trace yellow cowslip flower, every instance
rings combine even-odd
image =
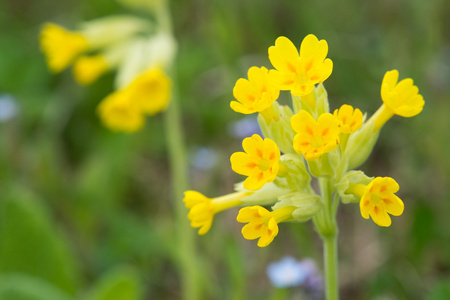
[[[231,108],[238,113],[249,114],[257,112],[263,112],[272,107],[272,103],[279,97],[279,89],[275,88],[270,82],[268,78],[268,70],[264,67],[259,68],[257,67],[251,67],[248,71],[248,80],[246,79],[240,78],[236,83],[233,90],[233,94],[237,101],[233,101],[229,104]]]
[[[60,72],[70,65],[75,58],[89,48],[89,45],[84,36],[79,33],[69,31],[64,28],[53,23],[46,23],[41,31],[40,40],[41,48],[45,55],[50,70],[55,73]]]
[[[86,56],[82,56],[76,60],[73,66],[73,72],[75,80],[79,83],[83,85],[88,85],[92,83],[98,79],[102,74],[106,72],[109,68],[107,63],[103,56],[99,55],[93,55],[89,56],[85,55]]]
[[[403,213],[404,205],[401,199],[394,194],[399,190],[399,186],[395,180],[389,177],[376,177],[366,186],[362,184],[351,184],[347,192],[354,194],[361,198],[360,203],[361,216],[367,220],[370,216],[375,223],[380,226],[387,227],[391,225],[391,219],[388,213],[395,216],[399,216]]]
[[[251,240],[259,238],[257,246],[261,247],[265,247],[270,244],[278,233],[278,223],[288,220],[292,217],[292,212],[298,208],[290,205],[270,212],[262,206],[252,206],[250,207],[241,208],[237,217],[237,221],[241,223],[248,223],[242,229],[242,233],[245,239]]]
[[[185,196],[183,200],[186,206],[190,211],[187,218],[191,221],[191,226],[194,228],[200,228],[197,234],[202,235],[208,232],[212,224],[214,215],[219,212],[242,204],[241,199],[246,196],[252,194],[252,192],[238,192],[212,199],[207,197],[196,191],[186,191],[184,194]]]
[[[342,134],[350,134],[355,132],[361,127],[363,119],[363,113],[358,109],[354,109],[352,106],[344,104],[340,109],[336,109],[333,114],[339,121],[339,129]]]
[[[291,125],[295,132],[297,133],[294,138],[293,147],[296,152],[304,155],[305,159],[309,161],[317,159],[323,154],[335,149],[339,143],[339,135],[340,131],[339,126],[339,122],[337,118],[329,113],[325,113],[320,115],[317,121],[306,111],[302,110],[291,118]]]
[[[287,38],[282,36],[276,39],[275,46],[269,47],[269,59],[276,70],[270,70],[269,76],[275,86],[282,90],[290,90],[292,95],[303,96],[310,94],[313,90],[315,84],[325,81],[331,75],[333,67],[332,61],[326,57],[328,52],[328,43],[324,40],[318,40],[316,36],[310,34],[303,39],[300,49],[300,54],[292,42]]]
[[[255,134],[251,137],[245,138],[242,143],[243,148],[245,152],[239,152],[233,153],[230,159],[233,171],[237,173],[249,177],[244,181],[243,185],[245,189],[255,191],[261,188],[265,183],[272,182],[277,175],[279,168],[280,151],[275,142],[268,138],[262,139],[259,135]]]
[[[381,89],[381,97],[384,103],[376,113],[374,116],[375,120],[374,131],[378,131],[394,114],[404,117],[413,117],[421,112],[425,103],[423,97],[419,94],[419,90],[417,86],[413,85],[413,80],[409,77],[398,82],[399,73],[397,70],[387,71],[384,76]]]
[[[143,128],[145,121],[145,117],[140,109],[127,92],[122,90],[123,91],[117,91],[111,94],[102,100],[98,107],[98,112],[102,122],[105,126],[114,131],[119,131],[127,133],[133,133]]]
[[[139,106],[142,112],[149,115],[153,115],[162,111],[168,106],[170,98],[171,82],[168,76],[163,73],[160,69],[156,68],[142,74],[132,81],[130,85],[126,89],[133,101]]]

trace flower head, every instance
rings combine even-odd
[[[343,104],[340,109],[336,109],[333,114],[338,120],[339,124],[340,132],[344,134],[350,134],[356,132],[360,128],[362,124],[363,116],[362,112],[358,109],[354,109],[352,106]]]
[[[384,103],[394,114],[404,117],[411,117],[417,115],[422,111],[424,104],[423,96],[418,93],[419,91],[417,86],[413,85],[413,80],[409,78],[404,79],[399,82],[398,81],[399,74],[397,70],[387,71],[383,79],[381,90],[381,96]]]
[[[328,43],[324,40],[319,40],[314,35],[310,34],[303,39],[300,49],[300,53],[291,41],[285,37],[278,37],[274,45],[269,48],[269,59],[276,70],[271,70],[269,74],[275,85],[282,90],[291,90],[292,95],[303,96],[312,92],[315,84],[325,81],[331,75],[333,67],[332,61],[326,57],[328,52]]]
[[[76,60],[73,66],[73,73],[76,81],[83,85],[88,85],[92,83],[98,79],[102,74],[108,70],[108,65],[103,56],[99,55],[92,55],[90,56],[82,56]]]
[[[248,80],[241,78],[237,81],[233,90],[233,95],[239,101],[231,101],[230,106],[234,111],[245,114],[249,114],[263,111],[270,107],[275,100],[279,97],[279,89],[275,88],[270,82],[268,78],[268,70],[264,67],[259,68],[257,67],[251,67],[248,71]]]
[[[336,117],[328,113],[320,115],[317,121],[306,111],[302,110],[291,118],[291,126],[297,134],[295,135],[293,145],[295,151],[300,154],[303,154],[306,160],[314,160],[318,158],[323,154],[335,149],[339,143],[339,123]]]
[[[391,225],[391,219],[388,213],[395,216],[399,216],[403,213],[404,205],[400,198],[394,194],[399,190],[399,186],[395,180],[389,177],[376,177],[373,181],[366,186],[361,197],[360,206],[361,213],[363,218],[369,219],[369,215],[375,223],[380,226],[387,227]]]
[[[200,228],[197,234],[202,235],[207,233],[211,227],[213,220],[215,214],[226,209],[242,204],[241,199],[251,193],[249,192],[238,192],[212,199],[207,197],[196,191],[186,191],[184,194],[185,196],[183,200],[187,208],[190,209],[188,216],[188,218],[191,222],[191,226],[195,228]]]
[[[62,27],[52,23],[46,23],[41,32],[40,40],[41,48],[46,57],[48,65],[51,71],[55,73],[61,72],[63,70],[79,55],[88,49],[89,47],[88,43],[84,36],[76,32],[71,32]]]
[[[145,118],[138,106],[134,103],[126,91],[116,91],[101,101],[98,107],[98,112],[104,125],[114,131],[119,131],[129,133],[135,132],[139,130],[144,126]]]
[[[255,191],[261,188],[265,183],[273,181],[277,175],[279,168],[280,151],[275,142],[267,138],[263,140],[259,135],[255,134],[251,137],[245,138],[242,143],[245,152],[237,152],[232,155],[230,159],[233,171],[237,173],[248,177],[244,182],[244,188],[250,190]]]
[[[261,247],[265,247],[270,244],[278,233],[278,223],[286,220],[292,217],[292,212],[298,207],[287,206],[271,212],[260,206],[253,206],[247,207],[241,209],[236,220],[241,223],[248,223],[242,229],[242,233],[245,239],[251,240],[259,238],[257,246]]]
[[[159,69],[155,68],[139,76],[126,88],[134,102],[136,102],[144,113],[149,115],[153,115],[165,109],[169,103],[171,83],[170,79]]]

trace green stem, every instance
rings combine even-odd
[[[167,141],[174,197],[174,206],[176,222],[176,240],[178,243],[175,248],[180,269],[183,294],[183,299],[190,300],[194,300],[201,299],[198,287],[198,261],[195,253],[194,232],[190,227],[187,216],[188,212],[184,205],[182,198],[183,192],[187,190],[188,184],[188,180],[187,165],[184,142],[182,137],[181,120],[177,99],[173,96],[167,111],[165,113],[165,121]]]
[[[325,290],[326,300],[339,300],[338,287],[338,276],[337,269],[338,271],[337,262],[337,234],[329,236],[323,237],[322,238],[324,245],[324,254],[325,276]]]
[[[325,290],[326,300],[339,300],[338,275],[337,244],[338,230],[336,222],[337,198],[333,196],[330,179],[324,177],[320,177],[319,181],[322,199],[324,207],[314,218],[314,223],[318,232],[322,239],[324,247],[324,257],[325,279]]]

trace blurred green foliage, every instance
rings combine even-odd
[[[269,67],[267,50],[281,34],[298,44],[309,32],[327,41],[335,69],[326,83],[332,111],[344,103],[356,106],[371,115],[381,103],[379,93],[381,80],[386,70],[399,69],[401,78],[412,77],[426,100],[424,112],[412,119],[394,118],[385,126],[372,156],[362,167],[368,175],[394,177],[400,184],[400,197],[405,201],[405,212],[386,230],[361,218],[356,205],[341,206],[338,218],[340,227],[341,299],[449,299],[450,251],[450,192],[450,145],[448,138],[450,103],[450,2],[446,0],[317,1],[221,0],[175,0],[171,5],[179,52],[176,68],[177,93],[181,102],[186,140],[191,153],[202,147],[209,147],[220,157],[214,167],[206,170],[191,167],[191,187],[212,196],[228,193],[240,178],[230,171],[229,156],[241,148],[241,140],[230,135],[227,129],[230,123],[243,118],[229,109],[233,85],[253,65]],[[174,218],[163,123],[160,115],[148,120],[145,130],[130,136],[109,132],[101,126],[95,112],[97,103],[113,90],[113,73],[88,88],[77,86],[68,70],[60,75],[49,74],[39,49],[38,36],[41,24],[51,21],[73,29],[82,21],[118,13],[144,14],[124,8],[110,0],[55,1],[45,0],[5,0],[0,2],[0,92],[15,97],[20,113],[13,119],[0,124],[0,299],[16,300],[117,299],[180,299],[180,285],[174,252]],[[218,214],[210,232],[196,240],[202,268],[202,286],[209,299],[267,299],[272,289],[265,274],[267,263],[285,256],[312,257],[320,263],[321,247],[309,224],[281,224],[280,234],[270,247],[259,249],[254,242],[244,240],[235,221],[237,209]]]

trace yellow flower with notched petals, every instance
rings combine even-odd
[[[41,48],[46,57],[47,63],[51,71],[55,73],[60,72],[70,65],[75,58],[89,48],[88,43],[84,36],[79,33],[69,31],[62,27],[52,23],[46,23],[41,31],[40,40]]]
[[[261,112],[272,106],[272,104],[279,96],[279,89],[275,88],[270,82],[268,78],[268,70],[264,67],[259,68],[257,67],[251,67],[248,71],[248,80],[246,79],[240,78],[236,83],[233,90],[233,95],[239,101],[233,101],[229,104],[231,108],[238,113],[249,114],[257,112]]]
[[[145,121],[145,117],[139,107],[135,104],[126,91],[117,91],[104,98],[97,108],[102,122],[105,126],[114,131],[119,131],[129,133],[135,132],[141,129],[144,125]]]
[[[250,207],[241,208],[237,217],[237,221],[241,223],[248,223],[242,229],[242,233],[245,239],[251,240],[259,238],[257,246],[261,247],[265,247],[270,244],[278,233],[278,223],[285,221],[292,217],[292,212],[297,209],[297,207],[287,206],[271,212],[260,206],[254,206]]]
[[[191,226],[194,228],[199,228],[198,234],[202,235],[208,232],[212,224],[214,215],[219,212],[224,210],[241,204],[242,203],[241,199],[246,196],[251,194],[251,192],[239,192],[212,199],[207,197],[196,191],[186,191],[184,194],[185,196],[183,200],[186,206],[190,211],[187,218],[191,221]]]
[[[369,219],[369,215],[375,223],[380,226],[387,227],[391,225],[391,219],[388,213],[395,216],[399,216],[403,213],[404,205],[401,199],[394,194],[399,190],[399,186],[395,180],[389,177],[377,177],[365,187],[361,197],[360,206],[361,213],[363,218]]]
[[[294,138],[293,147],[296,152],[304,155],[305,159],[310,161],[318,158],[323,154],[335,149],[339,143],[339,122],[337,118],[329,113],[327,113],[320,115],[317,121],[306,111],[302,110],[291,118],[291,125],[295,132],[297,133]]]
[[[249,177],[244,181],[243,185],[245,189],[255,191],[261,188],[265,183],[272,182],[277,175],[279,168],[280,151],[275,142],[268,138],[262,139],[259,135],[255,134],[251,137],[245,138],[242,143],[243,148],[245,152],[239,152],[233,153],[230,159],[233,171],[237,173]]]
[[[287,38],[282,36],[276,39],[275,46],[269,47],[269,59],[276,70],[270,70],[269,75],[275,86],[282,90],[290,90],[293,95],[300,96],[304,96],[312,92],[315,84],[325,81],[331,75],[333,67],[332,61],[326,57],[328,52],[328,43],[324,40],[319,40],[314,35],[310,34],[303,39],[299,53],[293,43]]]
[[[130,94],[130,96],[134,102],[136,102],[144,113],[149,115],[153,115],[162,111],[168,106],[170,98],[171,80],[160,69],[156,68],[142,74],[135,79],[126,89]]]
[[[339,124],[340,132],[344,134],[350,134],[356,132],[360,128],[362,124],[363,116],[362,112],[358,109],[354,109],[352,106],[343,104],[340,109],[336,109],[333,114],[338,120]]]
[[[374,122],[374,127],[373,131],[376,132],[395,114],[404,117],[412,117],[418,114],[423,110],[424,102],[423,97],[418,92],[418,87],[413,85],[413,80],[409,78],[404,79],[399,82],[398,81],[399,74],[397,70],[387,71],[383,79],[381,90],[381,96],[384,103],[371,118]]]
[[[88,85],[92,83],[97,80],[100,76],[108,70],[108,65],[103,56],[99,55],[93,55],[89,56],[85,55],[87,56],[82,56],[76,60],[73,66],[73,72],[75,80],[79,83],[83,85]]]
[[[384,103],[394,114],[404,117],[411,117],[418,114],[423,110],[424,102],[422,95],[418,94],[419,90],[417,86],[413,85],[413,80],[409,78],[404,79],[399,82],[398,81],[399,74],[397,70],[387,71],[383,79],[381,90],[381,96]]]

